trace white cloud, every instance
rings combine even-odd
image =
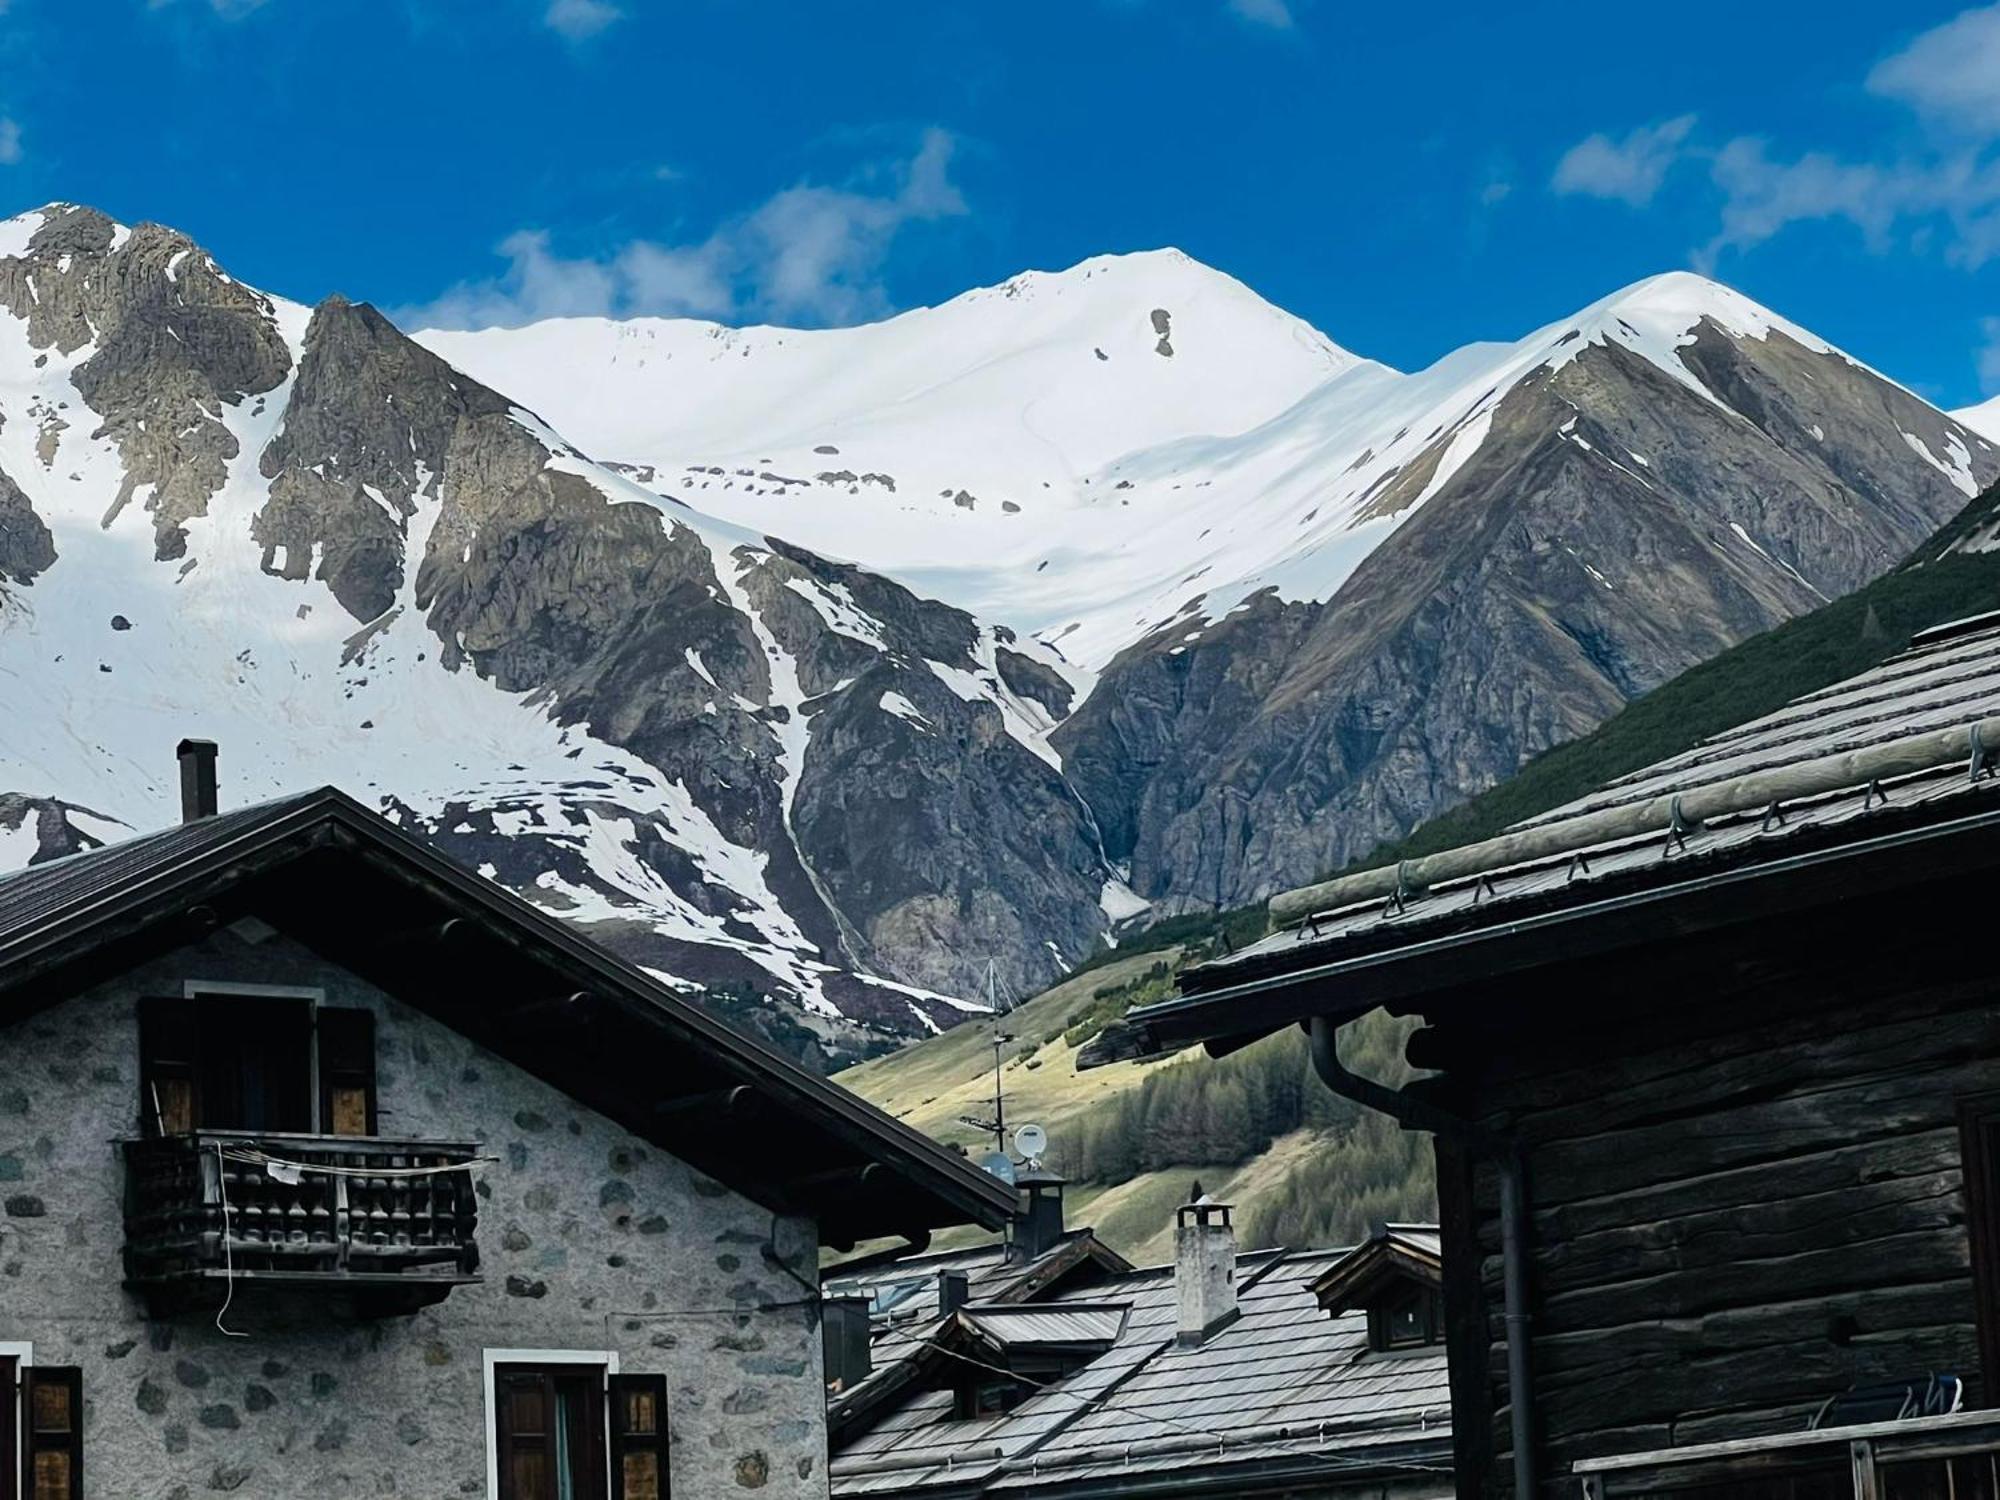
[[[1616,200],[1638,208],[1651,202],[1672,166],[1683,156],[1685,143],[1697,120],[1690,114],[1633,130],[1616,141],[1606,133],[1593,134],[1569,149],[1559,161],[1551,185],[1556,192]]]
[[[1712,177],[1723,195],[1720,227],[1701,255],[1710,262],[1719,250],[1752,248],[1798,222],[1841,220],[1859,230],[1867,247],[1878,254],[1906,245],[1937,246],[1948,263],[1973,271],[2000,257],[2000,157],[1975,145],[1924,151],[1892,161],[1851,161],[1823,152],[1809,152],[1788,160],[1773,158],[1763,140],[1741,137],[1726,144],[1713,158]]]
[[[1693,115],[1642,128],[1618,141],[1600,133],[1565,154],[1552,182],[1555,191],[1586,193],[1641,206],[1650,201],[1668,172],[1682,160],[1706,160],[1711,184],[1719,193],[1719,223],[1707,244],[1694,253],[1706,269],[1722,251],[1751,249],[1798,223],[1837,222],[1853,226],[1873,252],[1915,248],[1972,271],[2000,258],[2000,3],[1966,12],[1918,36],[1874,66],[1867,79],[1868,89],[1913,111],[1915,130],[1904,130],[1902,150],[1860,159],[1824,150],[1778,154],[1762,136],[1741,135],[1716,148],[1700,146],[1692,136]]]
[[[544,15],[545,23],[568,40],[582,41],[596,36],[624,17],[624,10],[608,0],[550,0]]]
[[[728,220],[701,241],[671,245],[638,239],[603,257],[564,258],[554,253],[545,231],[520,231],[497,247],[509,264],[497,277],[459,284],[428,305],[401,311],[398,318],[408,326],[447,327],[512,326],[542,318],[573,315],[755,317],[787,322],[839,324],[879,315],[891,310],[880,276],[895,238],[905,227],[965,214],[966,202],[948,175],[954,143],[949,133],[933,128],[910,159],[870,174],[867,181],[838,188],[806,183],[782,190],[749,212]]]
[[[1231,14],[1248,23],[1277,30],[1292,30],[1297,23],[1288,0],[1227,0],[1227,8]]]
[[[1866,83],[1870,91],[1906,104],[1933,123],[1986,139],[2000,134],[2000,3],[1970,10],[1916,37],[1907,47],[1876,64]]]
[[[0,165],[11,166],[22,162],[24,155],[21,126],[12,117],[0,117]]]
[[[1712,179],[1723,192],[1722,223],[1707,253],[1759,244],[1795,222],[1842,218],[1860,228],[1871,247],[1887,249],[1891,231],[1918,183],[1870,164],[1844,162],[1824,153],[1808,153],[1790,161],[1773,160],[1764,141],[1741,137],[1723,146],[1711,164]]]
[[[1983,391],[2000,394],[2000,317],[1989,317],[1982,320],[1981,330],[1986,342],[1979,355],[1979,374]]]

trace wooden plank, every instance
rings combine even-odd
[[[1919,1005],[1914,1014],[1898,999],[1891,1019],[1846,1007],[1792,1025],[1755,1027],[1740,1032],[1725,1045],[1666,1047],[1648,1056],[1675,1064],[1671,1071],[1649,1081],[1633,1078],[1630,1065],[1618,1060],[1599,1063],[1589,1093],[1552,1107],[1534,1096],[1550,1092],[1546,1074],[1531,1074],[1491,1094],[1485,1105],[1517,1112],[1523,1137],[1531,1143],[1598,1133],[1610,1128],[1688,1118],[1745,1100],[1804,1092],[1908,1069],[1936,1068],[1945,1062],[2000,1057],[2000,1010],[1990,1004],[1991,993],[1954,990],[1954,1006],[1934,1011]]]
[[[1535,1345],[1536,1368],[1550,1376],[1586,1378],[1596,1372],[1655,1362],[1673,1363],[1710,1355],[1791,1343],[1814,1336],[1833,1345],[1893,1337],[1908,1327],[1970,1326],[1971,1281],[1962,1277],[1927,1284],[1847,1291],[1778,1304],[1731,1308],[1701,1318],[1656,1321],[1537,1337]]]
[[[1691,1008],[1686,985],[1677,984],[1668,1014],[1620,1024],[1573,1025],[1523,1048],[1519,1032],[1485,1042],[1479,1108],[1483,1116],[1515,1111],[1529,1127],[1561,1134],[1579,1124],[1586,1129],[1621,1097],[1636,1109],[1669,1109],[1708,1098],[1716,1070],[1749,1057],[1786,1077],[1845,1076],[1857,1064],[1867,1069],[1877,1049],[1913,1039],[1922,1058],[1925,1035],[1941,1037],[1940,1023],[1970,1039],[1992,1034],[1998,1024],[1990,1006],[1994,985],[1990,975],[1911,988],[1907,966],[1867,982],[1840,968],[1802,976],[1787,990],[1761,985],[1749,996],[1718,994]],[[1644,980],[1628,974],[1626,989]]]
[[[1822,1399],[1859,1384],[1907,1378],[1950,1367],[1959,1359],[1977,1354],[1968,1326],[1955,1324],[1940,1328],[1904,1328],[1886,1337],[1836,1347],[1821,1337],[1679,1360],[1649,1361],[1577,1376],[1550,1375],[1536,1380],[1537,1413],[1547,1440],[1590,1433],[1604,1426],[1652,1420],[1672,1423],[1684,1411],[1715,1404],[1721,1392],[1737,1398],[1745,1411],[1772,1413]],[[1762,1430],[1775,1430],[1772,1415]]]
[[[1658,1221],[1693,1212],[1763,1205],[1784,1194],[1817,1194],[1864,1182],[1923,1174],[1957,1161],[1958,1133],[1954,1127],[1899,1136],[1832,1143],[1827,1148],[1771,1162],[1732,1168],[1695,1177],[1659,1181],[1633,1190],[1538,1209],[1534,1216],[1537,1239],[1544,1244],[1558,1244],[1606,1229]]]
[[[1542,1144],[1529,1155],[1537,1205],[1549,1206],[1655,1185],[1664,1179],[1687,1180],[1734,1168],[1817,1153],[1833,1142],[1892,1137],[1942,1129],[1955,1123],[1955,1098],[2000,1086],[2000,1060],[1978,1058],[1936,1067],[1850,1081],[1835,1087],[1761,1100],[1685,1119]]]
[[[1960,1176],[1954,1163],[1949,1169],[1846,1186],[1830,1192],[1788,1195],[1780,1188],[1759,1204],[1730,1206],[1606,1228],[1592,1234],[1541,1241],[1533,1260],[1541,1286],[1568,1292],[1643,1278],[1711,1269],[1734,1276],[1744,1265],[1806,1253],[1856,1247],[1906,1234],[1928,1232],[1963,1239],[1964,1201]]]

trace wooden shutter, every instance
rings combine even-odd
[[[24,1370],[22,1410],[22,1500],[81,1500],[83,1489],[81,1372],[77,1367],[39,1366]]]
[[[499,1500],[542,1500],[554,1494],[553,1457],[553,1431],[554,1403],[552,1385],[542,1371],[496,1370],[495,1386],[497,1443],[499,1454]]]
[[[196,1090],[197,1066],[197,1031],[193,1000],[175,997],[146,997],[139,1002],[141,1065],[140,1133],[147,1135],[186,1133],[199,1125],[199,1111]]]
[[[609,1377],[610,1409],[611,1472],[613,1500],[664,1500],[669,1495],[666,1378],[662,1375],[616,1375]]]
[[[374,1014],[366,1009],[323,1008],[318,1011],[318,1058],[321,1094],[320,1129],[327,1134],[343,1136],[371,1136],[377,1133]]]

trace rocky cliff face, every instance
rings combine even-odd
[[[21,321],[0,331],[0,587],[0,653],[33,683],[0,739],[0,836],[18,864],[171,818],[170,746],[177,732],[220,738],[232,801],[326,779],[359,791],[487,873],[568,914],[674,979],[737,1004],[776,996],[786,1013],[742,1012],[797,1048],[837,1051],[955,1021],[994,959],[1010,987],[1034,988],[1101,938],[1107,870],[1089,813],[1061,776],[1043,738],[1074,691],[1054,654],[879,577],[669,503],[590,461],[537,418],[405,337],[371,308],[334,297],[311,312],[244,290],[177,235],[65,206],[20,221],[0,267],[0,299]]]
[[[1055,735],[1072,779],[1098,812],[1111,856],[1130,863],[1132,886],[1167,909],[1242,904],[1318,877],[1512,773],[1531,756],[1589,729],[1626,702],[1734,643],[1865,583],[1957,511],[1966,493],[1917,453],[1965,455],[1957,472],[1979,482],[1996,472],[1996,455],[1905,391],[1838,357],[1811,351],[1783,332],[1747,339],[1702,321],[1679,355],[1699,388],[1614,342],[1498,394],[1481,445],[1321,603],[1286,603],[1267,591],[1197,633],[1171,627],[1123,651],[1088,702]]]
[[[1733,641],[1855,586],[1898,559],[2000,466],[1992,445],[1804,332],[1695,277],[1648,282],[1513,346],[1474,348],[1410,377],[1353,357],[1233,283],[1172,253],[1093,262],[863,329],[826,333],[598,324],[414,341],[365,303],[290,304],[242,286],[175,232],[59,205],[0,226],[0,663],[12,686],[0,729],[0,862],[26,864],[173,819],[172,743],[189,732],[219,739],[229,802],[331,781],[806,1056],[851,1053],[956,1021],[994,963],[1010,991],[1039,988],[1135,912],[1244,902],[1364,852]]]

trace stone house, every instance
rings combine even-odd
[[[0,878],[0,1476],[0,1500],[183,1500],[206,1494],[584,1500],[829,1494],[818,1267],[820,1247],[968,1222],[999,1226],[1013,1201],[1006,1188],[878,1111],[796,1067],[531,905],[459,868],[332,788],[215,815],[212,747],[182,747],[189,817],[181,826]]]

